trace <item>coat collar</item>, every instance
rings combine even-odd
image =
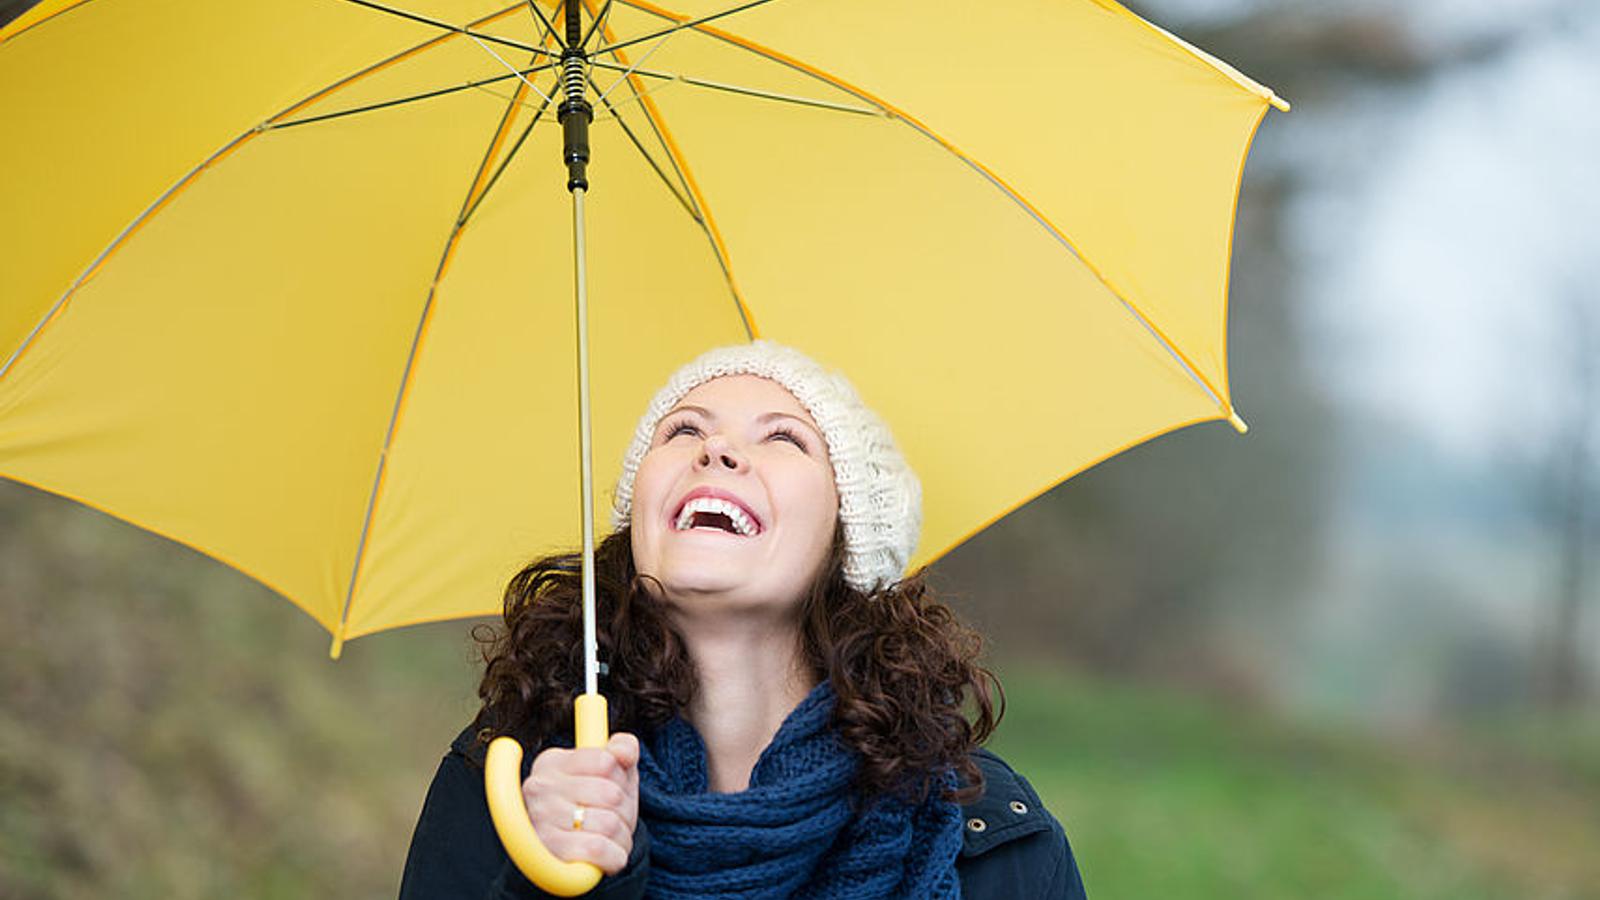
[[[981,747],[973,755],[985,779],[984,793],[979,799],[962,807],[964,838],[962,857],[972,857],[1026,836],[1051,829],[1050,820],[1032,786],[996,755]]]

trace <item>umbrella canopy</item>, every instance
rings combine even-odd
[[[0,32],[0,393],[0,475],[78,500],[208,553],[279,591],[342,640],[406,624],[498,612],[503,583],[530,555],[576,544],[579,530],[572,238],[559,126],[558,3],[497,0],[254,0],[222,4],[199,0],[48,0]],[[1237,419],[1229,394],[1226,347],[1228,251],[1243,159],[1273,93],[1107,0],[1012,0],[976,5],[924,0],[604,0],[586,5],[594,111],[587,219],[594,444],[603,489],[650,394],[677,365],[709,346],[762,336],[790,344],[849,374],[866,401],[884,415],[925,486],[922,564],[1052,485],[1124,448],[1195,421]]]

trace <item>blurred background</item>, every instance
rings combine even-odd
[[[1253,429],[1242,439],[1220,422],[1194,427],[1125,453],[1043,495],[934,565],[935,584],[984,631],[1011,703],[995,745],[1035,783],[1067,827],[1093,898],[1600,898],[1600,152],[1600,4],[1585,0],[1154,0],[1131,6],[1291,100],[1293,113],[1268,115],[1246,168],[1234,246],[1230,335],[1234,399]],[[477,662],[467,622],[419,627],[356,641],[332,664],[324,631],[264,588],[204,557],[74,504],[0,479],[0,898],[393,896],[424,789],[446,745],[474,711]],[[32,4],[0,1],[0,23]]]

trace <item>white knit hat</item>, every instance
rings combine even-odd
[[[849,586],[863,592],[895,584],[904,574],[921,532],[921,486],[896,446],[887,425],[863,403],[850,383],[840,374],[829,372],[797,350],[759,339],[751,343],[712,349],[678,370],[657,393],[640,420],[625,458],[615,494],[613,524],[619,528],[629,523],[634,479],[660,421],[692,389],[717,377],[747,373],[766,378],[784,386],[812,416],[827,443],[839,499],[839,516],[845,539],[844,575]]]

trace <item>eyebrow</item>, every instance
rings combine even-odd
[[[759,416],[756,421],[760,424],[764,424],[780,418],[793,420],[806,428],[826,445],[826,441],[819,429],[804,419],[792,414],[779,411],[772,411]],[[713,421],[717,418],[706,408],[691,404],[679,404],[662,416],[663,422],[666,418],[681,412],[693,412]]]
[[[681,404],[674,407],[662,416],[663,420],[670,416],[680,412],[689,411],[697,413],[707,418],[714,418],[710,411],[700,406],[689,404]]]

